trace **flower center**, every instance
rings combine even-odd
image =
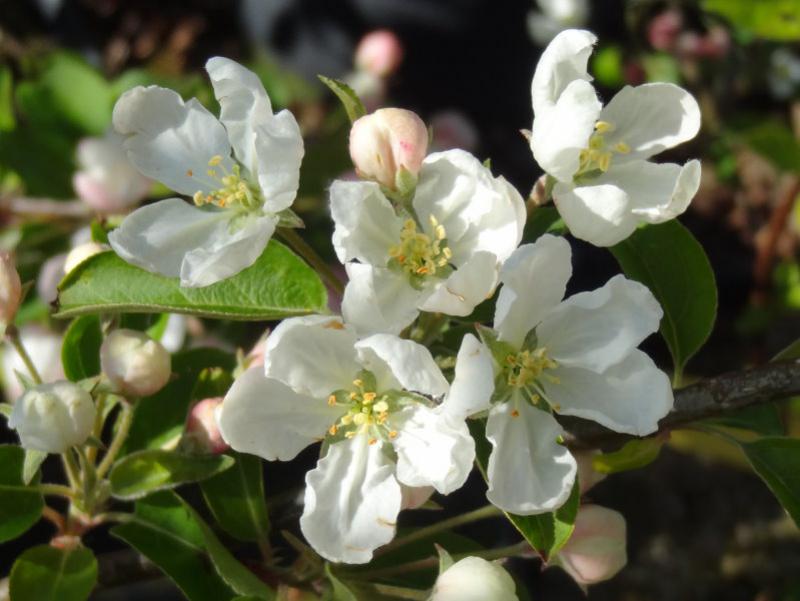
[[[546,348],[540,347],[531,350],[524,350],[506,356],[504,370],[507,384],[513,388],[527,391],[532,402],[537,403],[541,397],[541,390],[537,382],[540,378],[545,378],[554,383],[558,383],[558,378],[545,372],[558,366],[557,362],[548,356]]]
[[[595,133],[590,137],[588,147],[581,151],[579,168],[574,178],[598,175],[607,172],[611,164],[614,154],[628,154],[631,149],[625,142],[619,141],[610,148],[607,144],[604,135],[614,130],[613,124],[603,121],[598,121],[595,125]]]
[[[418,231],[416,222],[412,219],[406,219],[400,234],[400,243],[389,248],[390,266],[397,266],[413,279],[435,275],[446,268],[452,256],[452,251],[447,245],[445,227],[438,223],[434,216],[430,216],[430,224],[433,232],[432,236]]]
[[[216,155],[208,161],[209,168],[206,174],[219,183],[220,187],[209,194],[204,194],[200,191],[196,192],[193,198],[194,202],[198,207],[207,204],[213,204],[223,208],[240,207],[246,209],[258,209],[262,204],[261,197],[241,175],[241,167],[235,163],[230,172],[222,163],[223,159],[221,155]],[[217,166],[222,170],[221,176],[217,170]]]
[[[346,408],[346,413],[328,429],[328,434],[332,436],[342,436],[349,439],[359,434],[366,433],[370,436],[370,444],[376,443],[378,439],[387,440],[393,440],[398,434],[387,422],[390,414],[395,407],[395,402],[387,393],[378,393],[376,389],[376,382],[374,374],[364,369],[353,382],[351,388],[338,390],[330,394],[327,401],[330,406]]]

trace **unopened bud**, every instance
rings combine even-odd
[[[624,517],[618,512],[596,505],[584,505],[579,510],[572,536],[555,558],[552,563],[560,566],[571,575],[578,584],[585,586],[608,580],[618,573],[627,564],[626,541],[626,523]]]
[[[435,490],[433,487],[428,486],[412,487],[401,484],[401,495],[402,493],[401,509],[406,510],[417,509],[423,506],[430,498]]]
[[[430,601],[518,601],[515,584],[508,572],[499,564],[476,557],[467,557],[457,562],[440,574],[435,583]]]
[[[64,273],[68,274],[79,265],[90,257],[110,249],[108,246],[94,242],[87,242],[74,247],[67,255],[64,264]]]
[[[648,40],[653,48],[657,50],[666,51],[673,49],[677,41],[678,37],[684,26],[683,15],[678,9],[668,9],[654,17],[650,22],[647,29]]]
[[[403,59],[403,48],[398,38],[393,32],[386,30],[378,30],[366,34],[359,43],[356,51],[355,60],[356,66],[360,69],[380,78],[387,77],[397,70]]]
[[[350,154],[357,171],[361,177],[377,181],[388,189],[398,190],[398,180],[411,178],[416,179],[427,152],[428,134],[425,124],[415,113],[404,109],[388,108],[378,110],[355,121],[350,132]]]
[[[9,254],[5,253],[0,253],[0,335],[4,331],[5,327],[12,322],[21,302],[22,294],[21,280],[15,266],[15,262]]]
[[[64,380],[50,384],[42,384],[25,392],[15,403],[8,423],[11,428],[17,430],[22,446],[27,449],[51,453],[63,453],[73,446],[79,445],[86,441],[92,430],[95,416],[95,407],[91,394],[76,384]]]
[[[578,469],[578,478],[581,496],[590,490],[593,486],[606,478],[606,474],[599,472],[593,468],[593,458],[601,453],[596,450],[591,451],[574,451],[573,455],[576,461]]]
[[[171,359],[169,354],[161,344],[141,332],[127,329],[119,329],[110,333],[101,346],[100,355],[102,371],[121,394],[133,397],[142,397],[152,395],[165,386],[171,376]]]
[[[205,453],[220,454],[228,450],[229,446],[223,439],[216,418],[217,409],[222,405],[223,397],[203,399],[195,404],[190,410],[186,424],[186,443],[194,450]]]

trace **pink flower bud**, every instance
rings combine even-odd
[[[430,498],[435,490],[433,487],[424,486],[422,487],[412,487],[401,484],[401,492],[402,496],[401,507],[403,510],[410,509],[417,509],[424,505]]]
[[[404,50],[398,38],[393,32],[386,30],[377,30],[365,35],[358,44],[355,56],[356,67],[378,77],[384,78],[396,71],[403,59]]]
[[[191,409],[187,418],[185,431],[187,440],[192,447],[200,451],[213,454],[221,454],[228,450],[229,446],[223,439],[216,420],[216,411],[223,401],[222,397],[205,399],[195,404]]]
[[[6,326],[12,322],[21,302],[22,294],[22,289],[20,277],[16,269],[14,259],[7,253],[0,253],[0,334],[4,330]]]
[[[669,9],[655,16],[649,23],[647,32],[648,40],[653,48],[657,50],[668,51],[674,47],[678,36],[683,28],[683,17],[681,12],[675,9]]]
[[[586,586],[610,579],[620,571],[627,563],[626,543],[626,523],[624,517],[618,512],[596,505],[585,505],[580,508],[576,519],[574,532],[567,543],[552,561],[553,565],[558,565],[568,572],[579,585]]]
[[[374,180],[386,187],[393,190],[397,189],[397,177],[401,168],[416,177],[427,152],[428,134],[425,124],[415,113],[404,109],[386,108],[360,118],[353,124],[350,135],[350,154],[357,171],[362,178]]]
[[[141,332],[127,329],[119,329],[110,333],[104,341],[100,350],[101,368],[116,389],[123,395],[135,397],[142,397],[151,395],[163,388],[169,380],[171,373],[171,359],[169,354],[161,344]]]

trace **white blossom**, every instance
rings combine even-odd
[[[440,574],[435,583],[430,601],[518,601],[515,583],[506,570],[498,563],[488,561],[478,557],[470,556],[456,562]]]
[[[251,265],[262,253],[280,220],[280,214],[292,204],[298,188],[300,163],[303,155],[302,137],[294,116],[286,110],[273,114],[270,100],[257,76],[237,63],[216,56],[205,64],[221,110],[219,121],[195,99],[185,102],[175,91],[155,86],[134,88],[123,95],[114,108],[113,119],[116,130],[126,137],[124,144],[130,160],[143,174],[194,200],[193,206],[178,198],[170,198],[141,208],[127,217],[120,227],[109,235],[110,244],[123,259],[150,271],[181,279],[181,285],[189,287],[206,286],[236,274]]]
[[[501,287],[496,306],[494,329],[481,332],[488,347],[472,350],[469,371],[483,373],[482,380],[496,383],[492,403],[483,401],[486,393],[475,390],[473,399],[454,395],[445,408],[450,413],[460,417],[489,409],[486,434],[493,447],[488,463],[489,501],[506,511],[526,515],[553,511],[568,499],[577,471],[576,460],[559,441],[563,431],[551,412],[589,419],[615,431],[641,436],[655,432],[659,420],[671,410],[674,398],[668,378],[637,345],[658,329],[663,310],[644,285],[617,275],[596,291],[578,293],[562,301],[571,272],[571,250],[565,239],[545,234],[536,243],[520,246],[501,268]]]
[[[102,343],[100,350],[100,359],[102,371],[121,394],[133,397],[142,397],[151,395],[163,388],[169,380],[171,373],[171,357],[163,346],[142,332],[128,329],[118,329],[111,332]]]
[[[701,117],[698,104],[691,94],[672,83],[651,83],[635,87],[625,86],[604,108],[598,98],[586,66],[597,37],[588,31],[566,30],[555,37],[542,54],[532,81],[532,96],[534,115],[531,144],[534,157],[545,172],[554,178],[553,199],[570,232],[577,237],[599,246],[610,246],[626,238],[642,223],[660,223],[674,218],[685,211],[698,189],[700,180],[700,161],[692,160],[682,166],[674,163],[657,164],[647,160],[652,156],[693,138],[699,130]]]
[[[474,443],[463,420],[446,413],[431,400],[451,397],[456,386],[451,389],[426,347],[385,333],[359,339],[353,329],[335,317],[311,316],[284,320],[267,338],[264,368],[251,368],[236,380],[223,402],[218,419],[223,438],[236,451],[251,453],[268,460],[291,460],[306,446],[325,439],[328,452],[306,476],[305,507],[299,524],[306,538],[321,555],[335,562],[364,563],[371,559],[373,550],[393,539],[398,514],[404,501],[403,486],[417,489],[429,486],[446,495],[464,484],[474,459]],[[426,493],[409,491],[404,502],[413,505],[412,498]],[[461,389],[470,389],[469,384],[458,384]]]
[[[568,28],[584,26],[589,16],[589,0],[536,0],[539,10],[530,12],[527,19],[528,31],[532,40],[539,45],[546,45],[560,32]]]
[[[27,351],[37,371],[45,383],[65,378],[61,358],[62,336],[37,324],[25,324],[19,330],[21,343]],[[1,358],[3,392],[7,401],[12,401],[23,393],[24,389],[17,376],[19,374],[26,378],[30,378],[24,361],[10,344],[3,345]]]
[[[414,196],[409,208],[395,207],[376,183],[335,181],[331,189],[331,208],[335,226],[333,241],[339,259],[344,262],[350,279],[344,294],[342,312],[345,320],[363,332],[383,331],[397,333],[414,320],[421,310],[461,316],[469,315],[480,302],[491,296],[496,286],[499,266],[520,242],[525,220],[524,202],[514,188],[502,177],[493,177],[490,171],[469,153],[459,150],[430,154],[423,162]]]

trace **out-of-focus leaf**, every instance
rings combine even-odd
[[[643,56],[642,65],[645,71],[646,78],[648,82],[663,82],[680,84],[681,80],[680,69],[676,59],[671,55],[664,53],[656,53]]]
[[[5,131],[14,129],[16,125],[16,120],[14,111],[13,92],[13,75],[9,66],[5,65],[0,66],[0,130]]]
[[[16,561],[12,568],[9,580],[9,597],[15,601],[85,601],[89,596],[97,581],[98,568],[96,560],[91,550],[81,546],[71,549],[64,549],[46,545],[41,545],[27,549]]]
[[[622,49],[616,45],[600,47],[593,56],[591,71],[599,83],[610,88],[618,88],[625,84]]]
[[[800,526],[800,439],[780,437],[766,437],[752,442],[740,443],[741,447],[756,473],[761,477],[798,526]]]
[[[664,441],[656,437],[636,439],[627,442],[619,450],[594,456],[592,460],[593,469],[601,473],[608,474],[641,468],[653,462],[659,455]]]
[[[25,485],[31,484],[37,476],[40,467],[47,457],[47,453],[41,451],[26,449],[23,465],[22,478]]]
[[[25,532],[39,520],[44,506],[44,500],[41,493],[25,484],[23,478],[23,467],[25,459],[25,451],[20,447],[13,445],[0,445],[0,543],[16,538]]]
[[[351,122],[355,121],[366,114],[366,110],[361,100],[352,88],[344,82],[334,79],[319,75],[319,79],[339,98]]]
[[[800,172],[800,144],[787,126],[774,122],[766,122],[746,130],[741,134],[741,138],[747,146],[770,161],[781,170]]]
[[[74,382],[98,375],[101,371],[99,354],[103,339],[99,316],[93,315],[85,315],[77,318],[72,322],[65,333],[62,345],[61,359],[65,374],[68,379]]]
[[[779,41],[787,41],[800,40],[800,11],[796,0],[703,0],[701,6],[706,11],[720,14],[732,23],[737,29],[751,35],[765,39]]]

